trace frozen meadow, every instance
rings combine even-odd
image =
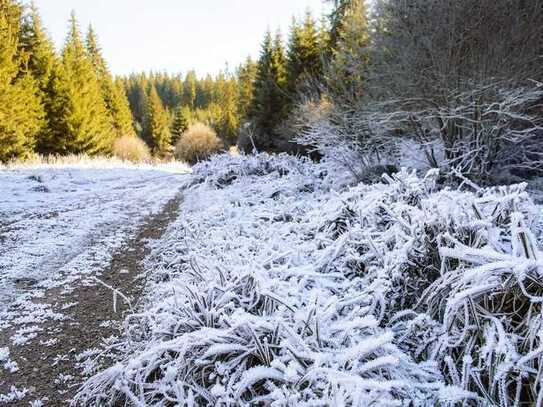
[[[143,267],[144,288],[141,301],[126,313],[120,336],[104,342],[101,352],[89,352],[87,379],[72,400],[72,405],[172,406],[176,405],[373,406],[497,405],[502,406],[541,405],[543,401],[542,375],[543,333],[541,312],[543,263],[541,207],[534,203],[524,184],[487,188],[469,184],[446,186],[437,169],[422,174],[404,170],[372,185],[352,184],[347,173],[328,161],[316,164],[302,158],[262,154],[251,156],[221,155],[195,166],[190,174],[167,173],[158,169],[23,169],[4,171],[2,185],[20,195],[8,198],[1,208],[14,222],[27,222],[20,228],[4,226],[2,276],[9,305],[3,325],[19,323],[29,342],[41,333],[23,308],[11,306],[60,283],[66,290],[77,281],[90,280],[121,240],[116,234],[134,227],[145,213],[156,211],[181,189],[184,199],[172,222],[159,239],[148,242],[150,250]],[[10,358],[11,343],[0,352],[5,374],[18,363]],[[31,281],[34,288],[17,291],[18,281]],[[5,399],[25,398],[16,387]],[[119,302],[124,301],[122,292],[112,291]],[[70,262],[58,261],[65,253]]]
[[[196,166],[185,184],[185,199],[178,218],[155,245],[146,265],[146,298],[142,307],[126,318],[119,362],[89,379],[76,397],[75,404],[168,405],[251,405],[420,406],[487,405],[518,406],[526,402],[541,406],[543,394],[541,379],[543,346],[541,312],[542,297],[541,208],[533,203],[523,185],[482,189],[474,185],[446,188],[437,170],[420,175],[405,170],[374,185],[349,185],[347,175],[330,163],[315,164],[297,157],[260,155],[244,157],[220,156]]]
[[[99,277],[114,255],[141,226],[144,219],[160,211],[179,191],[179,177],[185,176],[191,170],[183,164],[155,165],[135,165],[112,159],[91,159],[74,157],[0,167],[0,389],[11,389],[10,374],[20,370],[15,355],[28,353],[27,346],[54,346],[57,339],[45,338],[46,331],[58,330],[60,321],[70,321],[70,309],[79,304],[77,299],[71,299],[71,293],[79,287],[97,285],[95,278]],[[30,394],[30,390],[13,388],[8,394],[0,395],[0,402],[16,402]]]

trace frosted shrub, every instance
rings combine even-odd
[[[180,160],[190,163],[194,163],[200,160],[204,160],[217,153],[221,150],[222,144],[215,131],[208,126],[202,123],[197,123],[190,126],[189,128],[182,136],[175,147],[175,157]]]
[[[150,150],[149,149],[143,140],[135,136],[122,136],[114,141],[113,148],[113,154],[120,159],[135,162],[148,162],[151,158]]]
[[[437,185],[438,172],[430,172],[423,178],[404,170],[373,185],[346,186],[337,167],[293,157],[262,154],[250,156],[218,156],[193,168],[181,214],[147,259],[148,285],[145,306],[125,320],[125,334],[118,348],[125,349],[117,364],[91,378],[82,388],[74,403],[84,405],[260,405],[444,406],[493,404],[507,406],[541,403],[541,263],[538,243],[532,233],[540,216],[521,185],[473,191],[442,189]]]

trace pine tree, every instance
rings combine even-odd
[[[269,30],[265,36],[262,46],[261,54],[257,66],[257,73],[254,85],[254,94],[253,101],[249,110],[249,117],[253,123],[262,141],[262,147],[267,147],[271,145],[275,127],[279,124],[284,115],[285,97],[286,94],[284,89],[286,80],[284,51],[279,34],[274,40]]]
[[[220,83],[221,83],[220,93],[217,98],[219,106],[221,110],[221,115],[218,130],[219,134],[224,141],[226,145],[231,145],[235,144],[237,132],[239,125],[239,117],[237,109],[238,103],[238,94],[236,80],[229,75],[221,73],[224,76]]]
[[[190,110],[188,110],[188,107],[180,105],[175,111],[174,119],[172,124],[171,137],[171,143],[174,147],[176,145],[189,126],[189,116]]]
[[[46,33],[44,28],[37,8],[34,3],[31,3],[30,12],[23,18],[21,27],[20,38],[20,47],[28,57],[27,68],[35,80],[38,88],[37,93],[44,110],[44,119],[41,127],[36,137],[36,143],[35,150],[39,153],[44,153],[44,145],[50,136],[50,126],[52,111],[53,92],[52,87],[54,70],[58,68],[58,60],[51,40]]]
[[[25,157],[33,151],[36,136],[43,127],[43,120],[44,112],[38,95],[39,89],[28,68],[28,54],[24,52],[19,42],[21,31],[22,8],[17,2],[10,0],[0,0],[0,161],[6,161],[10,159]]]
[[[287,75],[286,64],[287,62],[285,49],[283,44],[282,35],[280,31],[278,30],[274,39],[273,45],[272,60],[272,72],[276,82],[279,90],[278,94],[281,94],[283,98],[285,95],[284,91],[286,86],[287,80]]]
[[[100,85],[102,98],[104,99],[112,124],[118,137],[126,135],[134,135],[132,117],[126,95],[123,88],[115,83],[100,49],[97,38],[92,26],[89,26],[86,41],[86,46],[89,57]]]
[[[293,18],[290,32],[287,56],[287,89],[290,95],[294,95],[296,92],[299,77],[303,71],[304,67],[302,64],[302,29],[296,19]]]
[[[248,56],[245,63],[238,68],[237,76],[238,82],[238,114],[241,120],[246,119],[252,102],[254,90],[254,84],[257,73],[257,64]]]
[[[146,78],[142,75],[138,75],[137,77],[132,77],[130,89],[127,91],[131,110],[133,116],[136,123],[136,127],[139,127],[141,132],[145,118],[147,102],[147,93],[148,83]]]
[[[155,86],[153,84],[147,99],[146,113],[143,128],[143,137],[155,155],[160,156],[167,154],[171,147],[170,119],[168,113],[164,108]]]
[[[358,0],[327,0],[327,2],[333,4],[333,8],[331,13],[329,17],[330,22],[329,41],[328,48],[331,50],[335,49],[341,35],[341,29],[345,16],[348,12],[349,8],[351,8],[353,3]]]
[[[332,49],[331,46],[331,34],[329,24],[329,20],[326,15],[322,15],[319,25],[318,30],[318,41],[320,52],[320,58],[323,65],[323,70],[325,64],[330,58]]]
[[[36,80],[38,86],[44,97],[50,90],[51,81],[55,67],[58,62],[52,42],[45,32],[37,7],[32,3],[30,9],[30,13],[24,17],[21,28],[20,42],[20,46],[28,56],[28,68]]]
[[[60,66],[55,75],[53,85],[54,96],[52,122],[52,136],[47,145],[47,152],[64,154],[69,153],[86,153],[91,154],[108,153],[111,149],[115,133],[102,94],[100,85],[95,70],[82,41],[80,33],[74,13],[71,14],[69,33],[62,54]]]
[[[213,77],[208,73],[205,78],[201,81],[199,81],[199,86],[197,87],[197,91],[196,108],[206,108],[212,101],[212,96],[214,85],[214,81]]]
[[[323,74],[322,55],[319,42],[319,36],[314,19],[308,11],[303,24],[299,24],[294,21],[291,31],[288,56],[287,69],[287,86],[291,99],[295,100],[298,93],[301,92],[314,94],[315,93],[319,94],[319,89]]]
[[[368,48],[370,40],[369,37],[366,5],[364,0],[351,0],[342,10],[342,20],[338,22],[336,43],[332,53],[332,60],[330,64],[327,81],[329,90],[333,98],[339,98],[350,103],[355,103],[364,95],[364,88],[365,74],[369,63]]]
[[[188,106],[192,109],[195,109],[196,99],[196,94],[197,88],[196,90],[197,80],[196,73],[192,70],[187,72],[184,83],[183,88],[183,104]]]

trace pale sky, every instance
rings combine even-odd
[[[261,41],[268,26],[274,29],[280,26],[285,37],[293,15],[302,16],[309,7],[318,19],[325,8],[322,0],[35,0],[49,34],[59,49],[65,40],[71,9],[75,11],[81,27],[85,32],[90,22],[95,28],[104,54],[113,73],[118,74],[152,70],[176,73],[195,68],[199,76],[209,73],[213,74],[224,68],[227,61],[232,70],[249,55],[258,57]]]

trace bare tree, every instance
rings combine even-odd
[[[520,166],[540,169],[543,147],[539,141],[541,134],[541,114],[536,110],[542,99],[541,84],[543,78],[543,0],[537,0],[391,0],[379,0],[375,6],[373,45],[373,66],[369,87],[372,97],[383,102],[385,123],[406,128],[420,143],[430,145],[432,140],[439,139],[445,151],[446,165],[459,167],[463,172],[487,175],[500,162]],[[428,158],[435,159],[432,151],[428,151]]]

